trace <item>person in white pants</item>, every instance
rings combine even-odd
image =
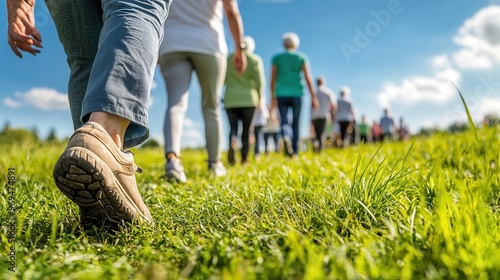
[[[164,34],[165,39],[160,46],[160,55],[159,62],[166,85],[168,103],[165,118],[164,128],[166,167],[167,179],[182,182],[186,181],[184,170],[180,162],[182,129],[188,104],[189,87],[194,70],[200,83],[202,99],[202,108],[205,125],[206,148],[208,153],[208,168],[217,176],[222,176],[226,174],[225,168],[221,162],[222,119],[220,109],[221,95],[226,69],[228,48],[224,34],[223,21],[224,10],[235,45],[234,66],[241,73],[246,69],[246,57],[241,53],[245,46],[243,42],[243,25],[236,0],[184,0],[172,2],[169,16],[165,23]]]

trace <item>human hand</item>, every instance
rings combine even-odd
[[[42,39],[40,34],[35,26],[34,13],[35,0],[7,0],[8,26],[8,43],[13,51],[18,57],[22,58],[21,50],[35,55],[41,51],[33,47],[43,48],[41,43]]]
[[[246,55],[241,50],[239,51],[235,51],[233,58],[233,64],[236,70],[238,71],[239,75],[242,75],[246,69],[247,65]]]
[[[277,100],[275,96],[274,95],[271,99],[271,109],[273,109],[277,108]]]
[[[319,104],[318,100],[316,96],[315,96],[313,97],[312,98],[312,107],[313,109],[317,109],[319,108]]]

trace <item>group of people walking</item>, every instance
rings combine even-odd
[[[361,142],[366,143],[371,143],[369,142],[377,143],[394,140],[399,140],[403,141],[409,139],[410,135],[409,129],[402,117],[399,120],[399,125],[397,125],[394,119],[390,114],[387,108],[383,110],[383,114],[379,121],[374,120],[371,125],[368,123],[365,115],[361,115],[361,121],[358,125],[354,117],[347,124],[347,130],[343,131],[341,125],[335,122],[332,126],[331,136],[333,146],[339,147],[343,147]]]
[[[253,53],[254,43],[250,37],[244,38],[244,28],[236,0],[185,0],[172,2],[168,0],[92,1],[46,1],[65,52],[70,70],[68,93],[71,115],[75,131],[55,165],[53,174],[56,187],[79,207],[80,221],[84,227],[105,225],[115,228],[127,222],[145,221],[152,224],[153,217],[141,197],[134,174],[142,170],[134,163],[134,155],[128,148],[141,144],[149,137],[148,101],[155,68],[159,64],[166,85],[167,107],[164,122],[165,154],[165,172],[169,179],[183,182],[187,181],[181,161],[181,144],[183,124],[188,105],[189,88],[194,71],[200,84],[207,154],[207,169],[217,177],[227,173],[221,159],[223,131],[220,106],[224,88],[224,106],[230,124],[228,162],[235,165],[238,122],[243,123],[241,162],[248,161],[250,134],[264,132],[264,140],[273,139],[276,147],[279,132],[289,157],[296,157],[299,151],[299,121],[303,105],[302,100],[305,90],[303,79],[311,97],[312,117],[320,148],[324,145],[323,131],[334,112],[342,134],[347,133],[354,117],[354,108],[343,108],[344,96],[335,102],[322,77],[317,79],[317,89],[314,87],[307,55],[298,51],[299,39],[296,34],[288,33],[283,36],[283,51],[273,56],[270,83],[270,111],[264,99],[265,82],[262,59]],[[8,42],[13,52],[19,57],[25,52],[36,55],[42,47],[42,37],[35,25],[35,0],[25,1],[7,0],[8,26]],[[224,14],[235,46],[234,52],[229,55],[224,30]],[[259,153],[259,138],[256,136],[255,154]]]
[[[258,157],[260,144],[260,133],[265,134],[264,140],[267,151],[268,141],[273,139],[275,151],[278,146],[278,133],[280,133],[289,156],[294,158],[299,150],[299,122],[302,106],[302,97],[304,93],[303,76],[311,95],[312,107],[317,109],[318,103],[306,55],[298,51],[299,39],[295,33],[284,34],[283,41],[284,51],[273,56],[270,83],[271,95],[270,106],[266,103],[265,92],[266,83],[263,62],[260,56],[254,54],[255,42],[250,36],[243,37],[243,26],[236,2],[231,0],[214,0],[194,3],[193,0],[174,1],[164,27],[165,38],[160,47],[159,65],[166,84],[167,106],[164,124],[165,152],[166,163],[165,170],[168,179],[183,182],[187,180],[181,161],[181,144],[183,121],[188,107],[188,98],[192,72],[196,73],[200,86],[206,145],[208,156],[208,169],[216,176],[226,175],[226,169],[221,158],[223,130],[220,106],[223,104],[229,125],[229,145],[227,162],[231,165],[248,162],[252,137],[255,141],[253,154]],[[227,20],[235,46],[234,52],[229,54],[223,27],[222,13],[227,15]],[[241,136],[238,135],[241,122]],[[291,112],[291,120],[286,116]]]

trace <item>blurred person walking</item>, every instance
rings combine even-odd
[[[386,108],[384,111],[383,115],[380,120],[381,136],[381,141],[387,140],[393,140],[395,129],[395,125],[394,120],[391,115],[390,117],[389,111],[390,110]]]
[[[183,0],[173,2],[169,16],[165,23],[165,36],[169,40],[164,40],[161,45],[159,62],[162,74],[166,84],[167,98],[167,108],[165,116],[164,129],[166,165],[165,170],[168,179],[183,182],[187,181],[184,169],[180,161],[182,130],[188,105],[189,88],[193,71],[196,73],[201,90],[201,100],[205,129],[206,148],[208,155],[208,169],[216,176],[222,176],[226,174],[226,170],[221,161],[222,122],[220,108],[222,87],[223,87],[227,64],[227,56],[228,50],[224,32],[223,13],[225,13],[235,47],[232,64],[238,73],[243,73],[246,68],[246,57],[243,51],[245,47],[243,40],[243,25],[236,0]]]
[[[349,133],[349,129],[353,127],[355,118],[355,106],[354,102],[350,97],[351,91],[349,87],[345,86],[340,89],[340,97],[337,103],[337,111],[335,119],[339,124],[340,134],[340,138],[341,146],[345,147],[345,146],[349,145],[353,140]]]
[[[370,131],[370,127],[368,123],[366,121],[366,116],[364,115],[363,114],[361,122],[358,126],[359,135],[360,137],[360,141],[366,143],[368,142],[368,138]]]
[[[372,140],[374,143],[377,143],[381,141],[382,133],[380,126],[377,121],[373,121],[371,128],[371,132]]]
[[[404,121],[404,118],[401,116],[399,120],[398,137],[399,140],[401,141],[405,141],[409,139],[410,138],[410,134],[409,129],[407,125]]]
[[[269,116],[265,125],[262,130],[263,135],[264,139],[264,145],[266,155],[270,152],[270,140],[273,140],[274,150],[276,153],[279,152],[280,145],[279,144],[280,123],[279,114],[276,108],[272,109],[267,109],[269,112]]]
[[[318,103],[312,81],[308,62],[308,58],[304,53],[297,51],[300,41],[296,33],[285,33],[282,38],[284,51],[273,56],[272,60],[271,79],[270,85],[271,93],[271,108],[278,108],[281,121],[281,132],[284,142],[284,146],[286,154],[291,157],[297,156],[299,151],[298,142],[299,144],[299,124],[302,106],[302,97],[304,93],[303,79],[302,74],[310,92],[312,108],[318,108]],[[291,128],[291,138],[285,127],[289,125],[288,112],[290,109],[292,113]]]
[[[229,140],[228,161],[230,165],[234,165],[236,161],[235,158],[235,151],[238,145],[238,137],[239,123],[241,122],[242,126],[241,141],[242,145],[241,150],[241,163],[248,163],[248,156],[250,145],[250,135],[253,130],[253,125],[254,121],[259,121],[263,116],[257,108],[261,106],[265,85],[263,64],[260,56],[254,54],[255,44],[253,38],[247,36],[243,39],[247,47],[243,50],[247,61],[247,68],[241,75],[231,63],[235,54],[231,54],[228,58],[228,64],[225,82],[226,87],[224,97],[224,104],[230,127]],[[255,136],[255,149],[257,155],[258,153],[258,133]],[[259,119],[253,119],[256,114],[256,108],[259,113],[258,115]],[[264,126],[259,122],[259,127]]]
[[[257,107],[256,109],[256,113],[254,119],[254,157],[256,160],[260,158],[260,148],[261,138],[263,138],[263,130],[267,124],[269,117],[269,111],[265,102],[262,98],[261,101]]]
[[[319,107],[315,109],[311,110],[311,120],[312,126],[314,130],[315,139],[313,139],[313,147],[315,152],[320,152],[324,147],[326,139],[325,129],[328,123],[334,121],[335,116],[337,108],[337,102],[333,91],[326,86],[326,82],[323,76],[316,79],[317,87],[317,91],[316,91]]]

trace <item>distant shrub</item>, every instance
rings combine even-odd
[[[162,146],[160,144],[156,139],[152,138],[148,140],[139,147],[142,148],[158,148]]]
[[[36,131],[37,130],[30,130],[19,128],[11,128],[10,125],[5,125],[3,129],[0,133],[0,144],[10,145],[17,144],[21,145],[38,144],[40,143],[40,140]]]

